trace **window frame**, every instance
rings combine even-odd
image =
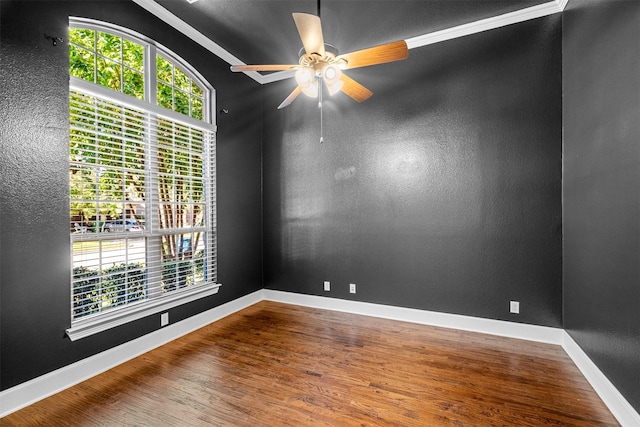
[[[155,120],[165,119],[201,129],[209,134],[209,144],[207,152],[203,153],[211,163],[209,180],[212,187],[209,199],[206,203],[206,239],[212,246],[208,249],[214,251],[210,274],[214,277],[203,284],[172,291],[161,296],[148,296],[144,300],[126,304],[108,311],[77,318],[73,314],[73,243],[79,241],[91,241],[100,240],[99,235],[91,236],[86,233],[70,233],[70,249],[71,255],[70,268],[71,326],[66,331],[67,336],[74,341],[135,320],[217,293],[221,284],[217,282],[217,229],[215,168],[216,150],[215,97],[215,90],[197,70],[169,49],[138,33],[116,25],[85,18],[69,17],[69,28],[78,27],[109,33],[142,45],[144,49],[144,100],[74,76],[69,75],[69,94],[75,91],[111,102],[143,111]],[[170,61],[203,89],[203,119],[199,120],[157,105],[156,81],[156,55],[160,55]],[[149,188],[158,185],[158,180],[151,177],[150,166],[145,166],[145,173],[149,178]],[[145,202],[155,206],[160,200],[149,196]],[[145,140],[145,147],[157,138],[148,136]],[[145,247],[150,244],[145,237]]]

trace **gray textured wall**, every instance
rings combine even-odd
[[[146,35],[171,49],[196,67],[217,90],[218,107],[229,109],[229,114],[218,118],[218,218],[219,280],[223,285],[218,294],[171,310],[170,319],[175,322],[251,292],[262,287],[261,196],[261,161],[260,86],[244,76],[230,73],[228,65],[156,19],[130,1],[114,2],[83,2],[1,1],[0,80],[2,86],[0,116],[0,288],[0,332],[1,388],[5,389],[50,371],[158,329],[160,316],[151,316],[72,343],[63,333],[70,325],[70,303],[68,159],[68,51],[66,43],[53,47],[43,34],[67,38],[68,15],[82,16],[112,22]]]
[[[640,79],[640,2],[636,1],[571,1],[563,16],[564,145],[564,324],[567,331],[634,407],[640,412]]]
[[[556,15],[409,51],[406,61],[347,72],[375,94],[361,105],[341,94],[324,101],[324,144],[319,144],[320,118],[314,101],[301,95],[288,109],[276,111],[278,104],[294,88],[291,81],[265,86],[263,122],[264,155],[265,287],[276,289],[557,327],[561,327],[561,136],[561,17]],[[521,315],[509,314],[510,299],[521,301]],[[333,289],[329,294],[322,291],[322,280],[331,280]],[[348,283],[357,283],[357,295],[348,294]]]

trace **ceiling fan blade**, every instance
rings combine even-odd
[[[278,107],[278,109],[281,109],[291,104],[302,91],[302,88],[298,85],[292,92]]]
[[[303,13],[293,13],[293,17],[305,50],[307,54],[317,53],[321,56],[325,55],[324,43],[320,18],[314,15]]]
[[[268,64],[264,65],[233,65],[230,67],[232,72],[262,71],[280,71],[292,69],[300,66],[299,65],[285,64]]]
[[[366,100],[374,94],[368,89],[349,77],[343,73],[340,78],[343,84],[340,90],[358,102],[362,102]]]
[[[343,59],[348,63],[342,69],[350,69],[397,61],[405,59],[408,57],[408,49],[406,41],[402,40],[353,52],[338,56],[337,59]]]

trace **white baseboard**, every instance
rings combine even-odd
[[[640,415],[635,410],[616,388],[571,337],[566,331],[563,331],[563,338],[562,347],[579,369],[598,394],[605,404],[623,427],[636,427],[640,426]]]
[[[467,316],[400,307],[317,296],[277,291],[265,289],[264,296],[266,300],[357,314],[434,326],[443,327],[527,340],[532,341],[561,345],[563,329]]]
[[[141,337],[64,367],[0,392],[0,418],[52,395],[112,368],[147,352],[258,302],[263,299],[263,292],[260,290],[181,321],[167,326]]]
[[[265,300],[357,314],[501,336],[553,344],[562,346],[622,426],[640,427],[640,416],[582,350],[563,329],[524,324],[377,304],[263,289],[161,329],[126,343],[11,388],[0,392],[0,418],[90,378],[162,345],[261,301]]]

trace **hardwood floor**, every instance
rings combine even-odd
[[[618,425],[614,418],[563,350],[557,346],[421,325],[263,301],[226,318],[2,419],[1,426],[63,425],[86,426],[323,426],[541,426],[605,426]]]

